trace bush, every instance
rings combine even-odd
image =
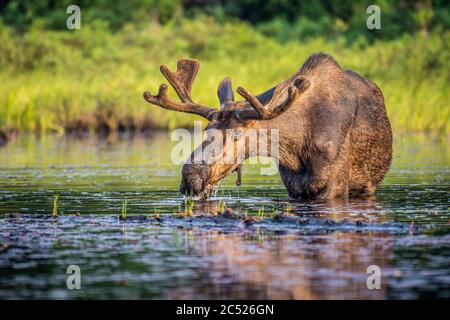
[[[389,114],[395,130],[432,130],[449,133],[448,85],[450,74],[450,32],[431,33],[426,37],[419,34],[403,36],[392,41],[375,41],[371,46],[364,40],[358,40],[348,47],[344,37],[336,35],[333,42],[321,36],[288,41],[283,44],[261,34],[249,24],[235,20],[220,24],[213,19],[205,16],[192,20],[186,19],[173,24],[148,23],[145,28],[129,23],[118,32],[110,31],[105,24],[98,22],[84,25],[80,30],[70,31],[47,30],[40,25],[33,25],[25,34],[19,34],[10,27],[0,24],[0,128],[5,130],[58,131],[79,129],[96,130],[105,126],[111,129],[123,128],[140,129],[152,126],[167,128],[190,125],[195,116],[163,110],[145,103],[141,92],[148,90],[155,92],[164,79],[159,72],[159,64],[168,64],[173,70],[178,59],[188,57],[201,59],[202,66],[193,89],[193,98],[203,104],[218,106],[216,92],[218,83],[226,76],[232,77],[234,87],[241,84],[255,92],[261,92],[289,76],[298,69],[306,57],[315,52],[322,51],[332,54],[345,69],[352,69],[376,82],[383,89]],[[326,23],[324,28],[334,27]]]

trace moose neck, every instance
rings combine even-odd
[[[301,160],[304,156],[307,137],[305,129],[307,125],[300,121],[294,122],[288,121],[290,117],[286,114],[274,119],[265,121],[259,121],[258,125],[260,129],[266,129],[268,133],[267,136],[267,144],[261,143],[259,146],[259,155],[263,155],[265,154],[276,159],[279,164],[293,171],[299,171]],[[273,150],[274,148],[278,148],[278,150]]]

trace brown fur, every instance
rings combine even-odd
[[[383,96],[380,89],[372,82],[350,70],[344,71],[330,55],[318,53],[309,57],[294,75],[261,95],[255,97],[242,88],[238,88],[238,92],[245,97],[246,101],[234,102],[230,79],[226,78],[219,84],[218,94],[221,105],[220,111],[193,104],[190,98],[190,89],[194,78],[187,75],[180,81],[174,81],[171,73],[163,69],[171,84],[182,88],[176,90],[183,104],[178,104],[166,98],[164,90],[157,96],[145,95],[148,101],[172,110],[196,113],[210,120],[207,128],[222,130],[231,129],[243,130],[244,136],[249,129],[259,128],[279,130],[279,169],[282,180],[290,196],[296,198],[335,198],[353,196],[368,196],[374,194],[377,186],[389,169],[392,157],[392,135],[390,123],[386,113]],[[209,196],[217,182],[238,168],[243,160],[236,157],[235,165],[213,164],[185,164],[182,172],[183,176],[180,191],[187,194],[194,193],[205,199]],[[251,156],[248,144],[244,144],[235,154],[243,153],[245,158]],[[178,75],[189,69],[183,64],[179,64]],[[197,65],[194,71],[198,70],[198,62],[188,61],[186,65]],[[205,141],[202,145],[203,149],[209,142]],[[224,140],[225,145],[230,141]]]
[[[372,195],[389,168],[392,157],[392,134],[381,91],[375,84],[351,71],[344,71],[331,56],[320,53],[308,58],[297,74],[287,80],[288,82],[300,74],[309,79],[312,87],[297,100],[295,106],[272,121],[263,123],[263,127],[280,128],[280,172],[283,180],[291,197],[311,197],[330,198],[351,196]]]

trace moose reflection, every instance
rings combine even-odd
[[[360,233],[341,231],[320,231],[320,227],[312,231],[300,230],[296,233],[268,231],[255,225],[253,228],[243,227],[240,232],[224,232],[220,230],[204,230],[200,228],[184,228],[186,234],[184,247],[188,255],[207,257],[210,262],[204,270],[197,271],[202,275],[201,281],[188,287],[178,288],[168,291],[167,297],[178,299],[202,298],[203,297],[245,299],[333,299],[338,296],[347,299],[386,299],[389,281],[385,270],[392,269],[394,262],[394,242],[391,236],[385,232]],[[377,224],[388,222],[390,218],[378,213],[385,208],[373,198],[344,200],[338,199],[322,201],[294,202],[279,202],[280,210],[291,215],[313,217],[321,221],[329,220],[333,212],[337,223],[344,221],[357,222],[362,216]],[[220,201],[195,202],[191,215],[214,215],[222,209]],[[383,272],[380,290],[372,290],[367,287],[367,268],[372,265],[378,266]]]
[[[392,270],[394,262],[394,242],[391,236],[386,232],[359,233],[339,231],[317,233],[276,233],[261,229],[252,229],[244,228],[239,232],[228,233],[217,230],[204,230],[195,228],[185,230],[186,234],[184,247],[188,255],[207,257],[210,262],[205,268],[197,271],[202,275],[198,283],[183,287],[174,288],[167,293],[167,298],[182,299],[209,297],[220,299],[226,298],[243,299],[331,299],[338,297],[345,299],[381,299],[386,298],[389,281],[386,273],[382,275],[380,290],[370,290],[367,286],[368,273],[367,268],[372,265],[376,265],[382,270]],[[379,209],[375,202],[362,200],[350,203],[347,207],[350,211],[338,212],[339,219],[353,220],[355,211],[366,214],[374,213],[377,223],[385,220],[375,214]],[[199,203],[193,212],[216,212],[215,201]],[[326,203],[316,207],[315,215],[319,217],[329,217]]]

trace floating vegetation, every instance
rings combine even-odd
[[[249,226],[256,222],[259,222],[259,219],[254,217],[255,216],[247,215],[249,216],[245,216],[243,220],[242,218],[242,224],[246,225],[244,226]]]
[[[233,209],[229,208],[227,208],[223,211],[218,213],[222,216],[228,218],[234,218],[238,216],[234,213]]]

